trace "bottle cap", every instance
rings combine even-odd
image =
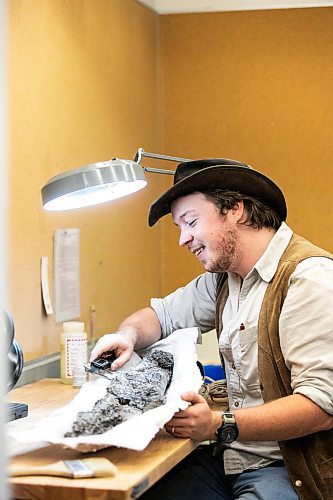
[[[77,333],[84,332],[84,322],[64,322],[63,325],[63,331],[66,333]]]

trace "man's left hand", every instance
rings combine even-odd
[[[190,405],[184,410],[182,410],[174,414],[173,418],[165,424],[165,427],[168,432],[176,437],[183,438],[189,438],[199,442],[208,439],[214,439],[216,429],[221,425],[221,419],[220,412],[212,411],[203,397],[193,391],[182,394],[182,399],[190,403]]]

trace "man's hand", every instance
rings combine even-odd
[[[158,318],[153,308],[147,307],[136,312],[123,321],[115,333],[105,335],[101,337],[92,351],[90,358],[90,362],[107,351],[113,351],[117,358],[111,365],[111,369],[115,370],[123,366],[130,358],[134,350],[142,349],[147,347],[160,340],[162,335],[161,328]]]
[[[190,405],[187,409],[177,412],[170,421],[165,424],[166,431],[178,437],[183,438],[189,438],[199,442],[208,439],[214,439],[216,430],[221,424],[221,417],[220,412],[212,411],[203,397],[194,392],[187,392],[182,395],[182,399],[190,403]]]
[[[91,353],[89,361],[92,361],[102,354],[107,351],[113,351],[117,359],[113,362],[111,366],[111,370],[116,370],[124,365],[130,358],[133,352],[135,343],[134,338],[130,331],[125,331],[121,333],[114,333],[105,335],[99,339],[96,345],[93,349]]]

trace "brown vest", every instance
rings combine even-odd
[[[258,371],[263,400],[267,402],[292,394],[290,372],[285,364],[280,345],[278,324],[281,309],[288,290],[289,278],[294,271],[298,263],[309,257],[322,256],[333,259],[333,255],[315,246],[303,238],[294,234],[281,258],[276,272],[265,293],[259,316],[258,329]],[[333,500],[333,429],[329,430],[318,432],[305,437],[279,442],[285,465],[291,480],[299,497],[303,500]],[[222,312],[228,297],[227,274],[220,274],[217,280],[216,319],[216,331],[219,338],[222,328]]]

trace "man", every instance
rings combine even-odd
[[[199,448],[172,473],[150,490],[143,498],[207,500],[240,498],[245,499],[333,499],[333,256],[294,234],[285,222],[287,211],[284,197],[278,186],[263,174],[240,162],[222,159],[185,162],[178,165],[173,186],[152,205],[149,216],[150,225],[169,212],[180,231],[179,244],[197,256],[206,272],[188,284],[163,299],[152,299],[150,307],[133,314],[122,323],[116,333],[104,336],[92,352],[92,358],[111,348],[118,357],[111,368],[115,369],[127,362],[133,350],[143,348],[180,328],[198,326],[203,333],[216,327],[228,385],[229,412],[212,411],[200,395],[190,392],[181,396],[191,404],[186,410],[177,412],[165,428],[176,437],[188,437],[200,442],[210,440],[213,444]]]

